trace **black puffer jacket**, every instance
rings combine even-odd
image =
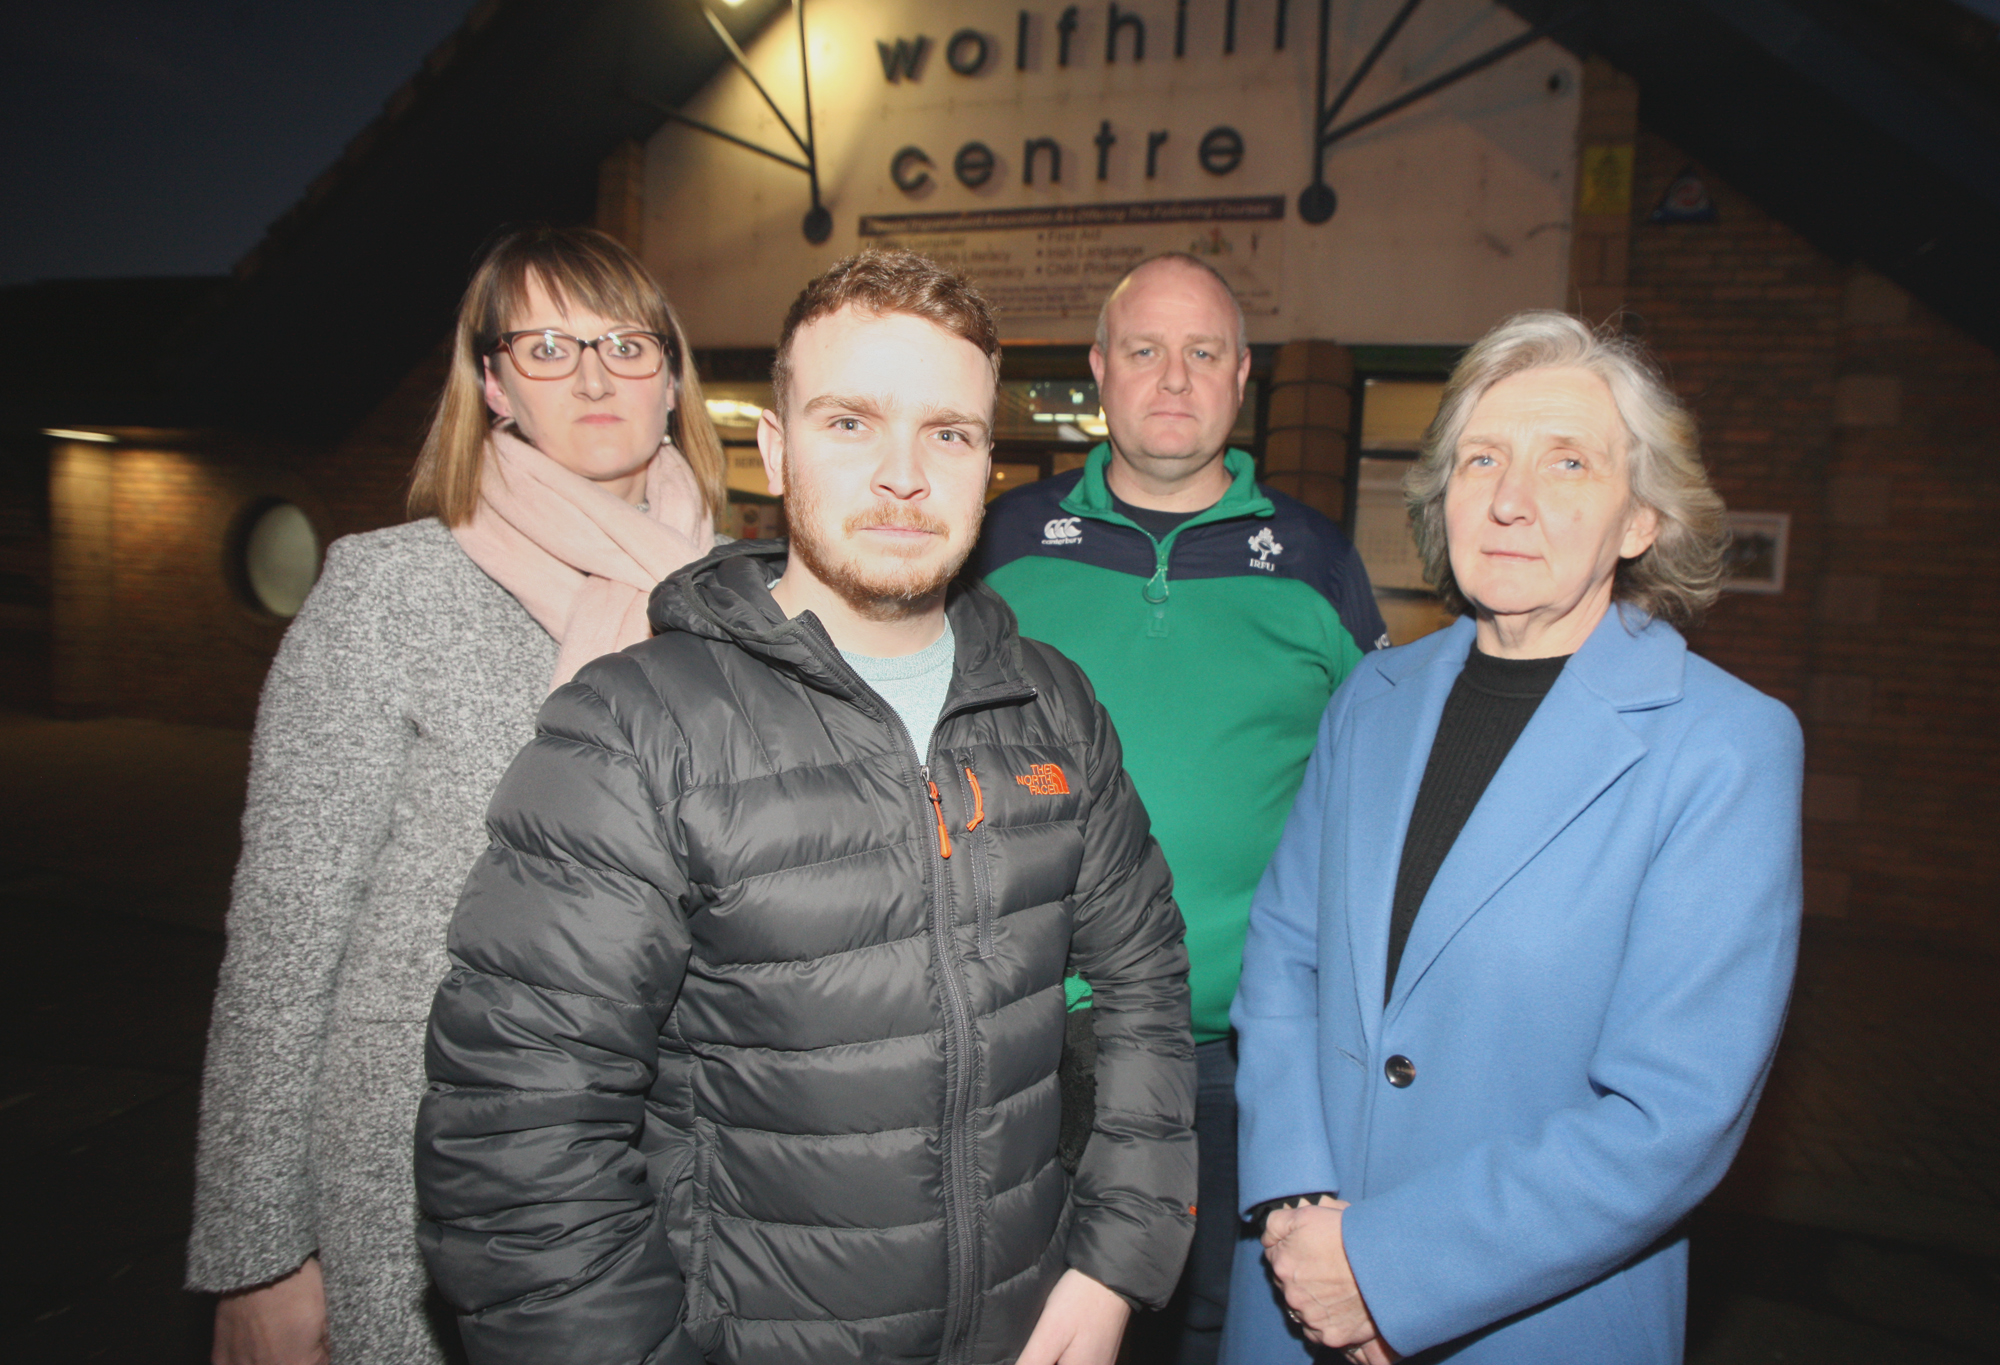
[[[813,616],[786,621],[765,586],[783,567],[782,543],[730,545],[655,590],[655,639],[591,665],[547,700],[534,739],[497,790],[489,817],[493,844],[470,878],[450,933],[451,970],[435,999],[416,1157],[425,1254],[478,1362],[1010,1361],[1066,1264],[1146,1303],[1169,1295],[1193,1229],[1193,1069],[1181,919],[1110,723],[1078,670],[1049,647],[1018,639],[1009,609],[983,587],[953,594],[957,667],[924,771],[898,718],[845,664]],[[1056,1160],[1066,966],[1092,979],[1099,1052],[1095,1132],[1072,1184]]]

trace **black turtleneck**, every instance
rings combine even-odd
[[[1425,769],[1405,839],[1393,900],[1385,980],[1385,1004],[1393,987],[1403,950],[1421,905],[1438,870],[1492,778],[1563,669],[1568,657],[1516,660],[1486,655],[1474,646],[1448,697]]]
[[[1112,499],[1114,511],[1132,521],[1146,531],[1157,541],[1163,541],[1182,524],[1207,509],[1183,512],[1144,508],[1128,503],[1114,494]]]

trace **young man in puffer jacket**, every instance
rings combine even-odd
[[[451,969],[435,1000],[416,1159],[425,1253],[477,1362],[1004,1362],[1112,1365],[1131,1304],[1165,1301],[1194,1227],[1193,1054],[1182,923],[1112,727],[1080,672],[1051,648],[1019,638],[1008,608],[984,588],[951,586],[976,537],[988,475],[999,348],[992,316],[964,279],[908,252],[866,252],[809,284],[787,317],[759,439],[772,488],[785,496],[792,540],[730,545],[662,583],[652,602],[656,638],[589,666],[556,693],[492,803],[492,846],[471,875],[450,933]],[[1072,1180],[1056,1159],[1066,970],[1092,982],[1097,1012],[1096,1129]]]

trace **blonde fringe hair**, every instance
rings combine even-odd
[[[559,304],[575,303],[605,317],[639,325],[667,336],[676,397],[667,432],[690,465],[709,513],[719,516],[726,499],[724,458],[682,328],[664,293],[632,253],[610,236],[587,228],[536,226],[510,232],[490,249],[474,272],[459,309],[449,372],[410,482],[406,508],[412,517],[435,515],[449,527],[469,522],[477,507],[484,448],[492,418],[485,401],[482,363],[525,308],[531,272]]]
[[[1490,332],[1463,355],[1444,389],[1436,415],[1422,439],[1420,456],[1404,481],[1404,493],[1425,576],[1449,608],[1467,615],[1473,610],[1453,578],[1446,539],[1444,501],[1460,437],[1481,396],[1502,380],[1538,368],[1578,368],[1605,381],[1627,432],[1626,461],[1632,499],[1657,513],[1660,529],[1649,550],[1617,564],[1613,599],[1683,629],[1696,624],[1719,595],[1727,537],[1723,500],[1710,486],[1700,453],[1697,423],[1638,343],[1611,329],[1595,331],[1568,314],[1542,309],[1513,315]]]

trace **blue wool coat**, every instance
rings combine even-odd
[[[1410,933],[1392,997],[1383,1004],[1391,904],[1403,840],[1442,711],[1474,638],[1472,621],[1365,659],[1329,705],[1305,782],[1254,903],[1238,998],[1241,1206],[1322,1189],[1354,1202],[1343,1221],[1347,1254],[1384,1340],[1407,1355],[1459,1362],[1679,1362],[1682,1352],[1687,1248],[1675,1225],[1720,1180],[1742,1139],[1778,1041],[1794,967],[1800,909],[1801,734],[1789,710],[1689,652],[1677,631],[1612,609],[1569,663],[1498,771],[1437,874]],[[1238,1255],[1223,1355],[1233,1365],[1308,1360],[1270,1288],[1257,1242],[1245,1240]],[[1399,1089],[1384,1074],[1390,1057],[1409,1059],[1415,1080]]]

